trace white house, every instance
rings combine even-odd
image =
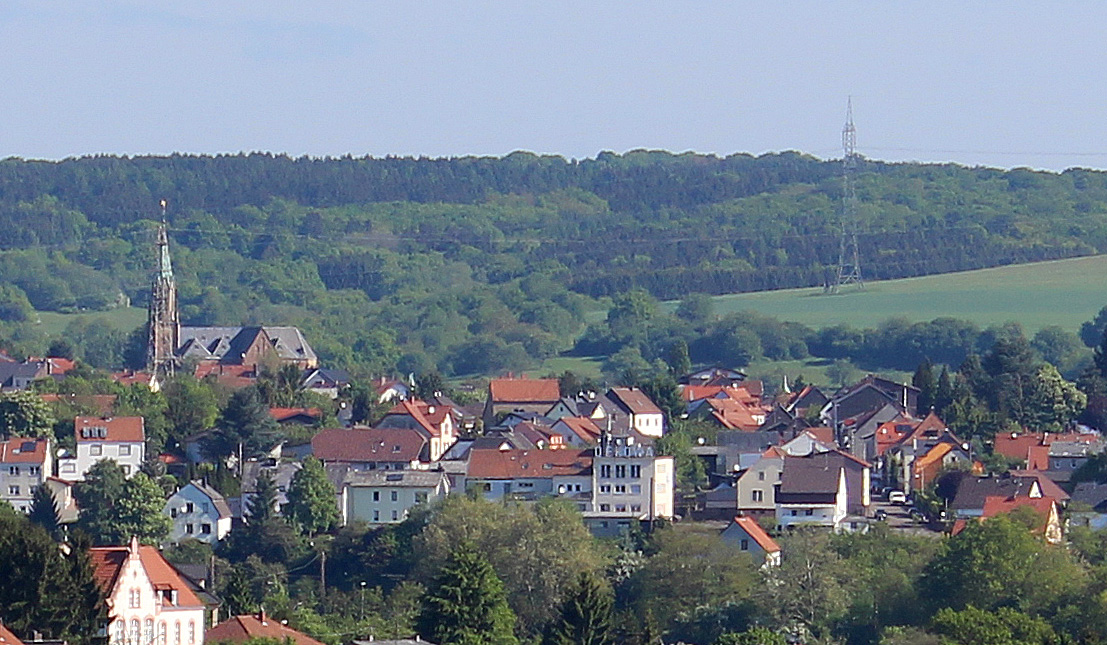
[[[172,526],[169,537],[169,542],[178,543],[186,539],[196,539],[206,543],[213,544],[224,538],[231,529],[232,511],[222,495],[198,479],[181,488],[168,499],[164,512],[172,518]]]
[[[664,412],[643,392],[637,388],[630,388],[616,387],[609,390],[605,396],[607,402],[606,406],[610,406],[609,414],[624,414],[629,420],[629,426],[639,433],[651,437],[661,437],[664,431]]]
[[[201,645],[204,641],[205,607],[174,567],[165,560],[154,546],[139,546],[137,539],[133,538],[128,546],[96,547],[89,549],[95,578],[107,596],[109,626],[107,632],[109,645],[155,644],[160,645]]]
[[[781,548],[757,522],[754,518],[747,516],[736,516],[721,534],[723,541],[736,546],[739,550],[750,553],[755,563],[761,561],[764,567],[781,565]]]
[[[343,525],[360,519],[372,525],[391,524],[402,522],[413,508],[431,503],[446,496],[450,489],[448,475],[439,471],[351,471],[346,474],[341,491],[341,508]]]
[[[594,449],[592,476],[593,501],[592,508],[586,517],[591,525],[593,519],[611,518],[655,519],[672,517],[674,506],[675,471],[673,458],[669,456],[655,456],[654,446],[644,444],[632,436],[615,436],[604,434]]]
[[[775,494],[777,485],[782,481],[785,454],[779,447],[773,446],[765,451],[757,461],[740,475],[735,485],[736,497],[736,507],[740,512],[757,517],[775,514],[776,506]]]
[[[776,518],[778,526],[785,529],[800,526],[816,526],[839,530],[848,513],[847,482],[845,468],[841,466],[828,466],[827,460],[816,460],[797,457],[785,457],[783,477],[776,493]]]
[[[35,439],[13,438],[5,441],[0,441],[0,499],[11,503],[13,507],[25,513],[29,512],[35,489],[53,475],[53,457],[50,453],[51,442],[44,438]]]
[[[145,442],[144,421],[143,417],[85,417],[79,416],[75,418],[76,456],[59,459],[59,477],[68,481],[81,481],[92,466],[101,460],[111,459],[118,463],[128,477],[139,470],[145,459]]]

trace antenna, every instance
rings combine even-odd
[[[166,215],[167,207],[167,200],[163,199],[159,201],[160,203],[162,214],[162,222],[164,225],[167,221]]]
[[[843,157],[843,188],[841,226],[839,244],[839,256],[834,283],[827,287],[827,293],[838,294],[843,287],[856,284],[859,290],[865,289],[860,266],[857,234],[858,224],[857,201],[855,187],[858,156],[856,152],[856,131],[852,114],[852,97],[847,101],[847,118],[842,131]]]

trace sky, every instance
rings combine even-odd
[[[0,21],[0,157],[59,159],[76,155],[265,152],[318,156],[420,156],[503,155],[519,149],[578,158],[642,148],[719,154],[797,150],[826,158],[841,157],[841,130],[851,96],[860,152],[869,158],[1058,170],[1075,166],[1107,169],[1107,48],[1104,44],[1107,2],[980,2],[700,1],[430,1],[138,0],[2,0]]]

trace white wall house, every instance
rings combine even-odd
[[[205,607],[173,567],[161,555],[155,547],[139,545],[133,537],[129,546],[95,547],[89,550],[96,578],[107,596],[109,622],[107,636],[109,645],[155,644],[160,645],[202,645],[204,641]]]
[[[777,447],[773,446],[766,450],[757,461],[740,475],[735,485],[736,495],[736,507],[740,512],[757,517],[774,514],[776,509],[775,491],[782,479],[784,460],[784,453]]]
[[[144,421],[142,417],[79,417],[75,418],[76,455],[60,459],[58,463],[58,477],[70,481],[82,481],[91,467],[98,462],[105,459],[111,459],[120,465],[125,474],[129,477],[139,470],[145,459],[145,442]]]
[[[593,504],[586,517],[624,517],[638,519],[669,518],[673,516],[675,477],[673,457],[655,456],[653,446],[640,443],[632,436],[613,436],[604,434],[594,450],[592,474]]]
[[[448,476],[443,472],[417,471],[349,471],[343,482],[341,497],[342,523],[346,524],[358,520],[365,521],[372,525],[401,523],[415,507],[432,503],[445,497],[450,489]]]
[[[802,526],[816,526],[839,530],[847,516],[848,502],[846,473],[844,467],[824,468],[822,463],[803,458],[789,457],[785,459],[783,478],[776,495],[776,519],[779,527],[786,529]]]
[[[172,495],[167,501],[164,512],[172,518],[172,526],[169,537],[170,542],[177,543],[187,539],[196,539],[206,543],[213,544],[224,538],[231,530],[232,520],[232,512],[222,495],[200,481],[192,481]]]
[[[29,512],[35,489],[53,475],[53,457],[50,453],[51,442],[46,438],[35,439],[13,438],[5,441],[0,441],[0,499],[9,502],[13,507],[22,512]]]

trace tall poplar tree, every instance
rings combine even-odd
[[[310,455],[303,461],[303,466],[293,477],[287,494],[288,502],[284,510],[286,516],[292,519],[303,531],[310,535],[328,530],[338,523],[338,513],[335,487],[327,477],[322,461]]]

